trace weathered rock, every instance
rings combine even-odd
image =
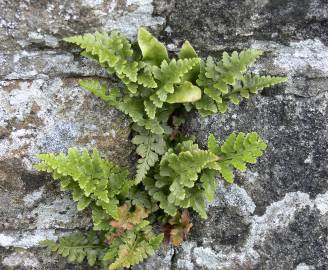
[[[103,155],[127,166],[131,166],[129,135],[129,119],[78,87],[78,79],[84,77],[107,77],[95,63],[78,56],[78,50],[63,43],[62,37],[78,33],[117,29],[134,38],[139,25],[148,26],[165,41],[172,52],[187,38],[203,56],[208,54],[217,55],[222,51],[249,47],[262,48],[266,53],[253,70],[274,75],[287,75],[289,80],[286,84],[266,90],[259,95],[230,108],[228,113],[203,118],[192,112],[184,128],[185,133],[195,133],[200,144],[204,146],[210,131],[222,140],[232,131],[257,131],[268,143],[266,154],[245,173],[236,174],[236,184],[228,185],[221,181],[215,201],[208,206],[209,217],[206,221],[193,216],[194,225],[187,241],[177,250],[165,245],[156,255],[133,269],[179,269],[183,270],[218,269],[291,269],[295,270],[328,269],[328,107],[328,3],[324,0],[303,1],[259,0],[236,1],[220,0],[193,1],[189,0],[136,0],[12,1],[2,0],[0,4],[0,236],[0,269],[89,269],[85,266],[72,265],[39,246],[38,240],[53,239],[75,230],[85,230],[90,224],[89,214],[76,213],[75,206],[68,194],[63,194],[47,175],[37,174],[32,168],[37,152],[63,151],[72,146],[92,148],[96,145]]]

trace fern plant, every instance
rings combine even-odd
[[[104,269],[114,270],[138,264],[157,250],[164,238],[177,247],[185,239],[192,226],[189,215],[188,209],[192,209],[203,218],[207,218],[205,204],[214,200],[218,177],[232,183],[234,179],[234,170],[245,171],[249,163],[253,164],[264,152],[266,145],[257,133],[231,133],[221,146],[213,134],[209,135],[207,149],[201,149],[195,141],[182,135],[179,128],[184,122],[186,113],[195,110],[202,116],[227,112],[229,103],[238,104],[242,98],[248,98],[264,88],[286,81],[285,77],[260,76],[247,71],[263,53],[259,50],[249,49],[229,54],[225,52],[220,60],[209,57],[205,60],[201,59],[188,41],[183,44],[176,58],[170,58],[166,47],[154,37],[145,28],[139,28],[137,42],[133,44],[119,32],[88,34],[66,38],[65,41],[78,45],[83,49],[81,54],[98,62],[108,73],[121,81],[120,85],[112,87],[107,83],[94,80],[81,80],[80,85],[107,103],[129,116],[132,122],[132,143],[136,145],[136,152],[139,157],[134,176],[129,175],[128,171],[102,158],[95,148],[91,154],[86,150],[80,151],[75,148],[70,148],[67,153],[51,153],[38,155],[40,162],[34,166],[37,170],[51,173],[60,183],[61,190],[70,191],[79,211],[90,209],[93,223],[92,230],[63,237],[58,242],[47,240],[41,243],[73,262],[87,261],[90,266],[97,265]],[[160,225],[162,233],[152,231],[156,224]]]

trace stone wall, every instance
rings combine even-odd
[[[61,40],[64,36],[80,33],[118,29],[134,39],[138,27],[142,25],[148,27],[165,42],[173,53],[185,39],[189,40],[201,55],[220,55],[221,51],[251,47],[265,49],[265,55],[253,71],[265,70],[274,75],[287,75],[290,80],[286,84],[266,90],[249,101],[229,108],[229,113],[203,118],[191,113],[183,131],[195,133],[200,144],[204,145],[210,131],[223,140],[231,131],[255,131],[268,141],[268,149],[264,157],[246,173],[237,174],[236,184],[226,185],[221,181],[214,203],[208,206],[209,218],[205,221],[193,217],[194,226],[188,239],[181,248],[173,249],[164,245],[158,254],[134,269],[188,270],[205,269],[256,269],[299,270],[328,269],[328,38],[328,2],[323,0],[131,0],[0,0],[0,238],[0,269],[89,269],[85,267],[75,266],[39,247],[38,242],[43,239],[54,239],[66,233],[89,226],[89,215],[76,212],[74,203],[45,175],[37,174],[32,168],[36,152],[63,151],[72,146],[91,148],[97,146],[103,154],[130,168],[134,158],[129,140],[129,120],[77,86],[78,79],[84,77],[105,77],[105,73],[95,64],[79,56],[76,48],[64,44]]]

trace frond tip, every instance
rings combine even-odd
[[[195,103],[196,109],[204,116],[219,112],[223,113],[227,110],[229,101],[235,105],[239,104],[241,98],[249,98],[249,96],[254,94],[266,87],[269,87],[286,81],[287,77],[276,77],[255,75],[248,72],[248,68],[253,65],[258,58],[262,55],[263,51],[252,49],[247,49],[238,54],[235,50],[230,56],[228,53],[224,52],[221,60],[216,60],[211,57],[207,58],[206,62],[202,62],[200,72],[197,81],[198,86],[202,88],[204,92],[202,99]]]

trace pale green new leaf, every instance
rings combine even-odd
[[[159,66],[162,62],[164,60],[168,61],[169,60],[167,50],[163,43],[159,42],[152,34],[148,32],[145,28],[141,27],[138,31],[138,43],[143,55],[143,60]]]
[[[176,87],[176,89],[173,94],[169,95],[166,101],[169,103],[181,103],[194,102],[200,99],[201,99],[201,91],[198,87],[187,81],[184,82],[184,83]]]

